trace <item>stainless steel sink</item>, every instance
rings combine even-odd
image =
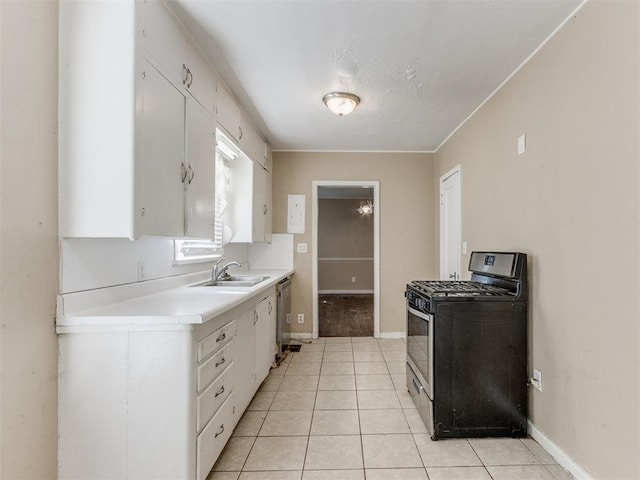
[[[269,276],[242,276],[227,276],[217,280],[213,281],[212,280],[193,286],[214,287],[250,287],[270,278]]]

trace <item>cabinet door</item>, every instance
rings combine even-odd
[[[216,89],[217,97],[217,122],[232,138],[236,142],[240,141],[240,136],[241,110],[235,99],[232,95],[222,83],[218,80]]]
[[[266,178],[268,174],[260,165],[254,162],[253,167],[253,207],[252,242],[265,242],[265,218],[267,213],[266,198],[266,193],[265,189],[267,183]]]
[[[271,146],[267,143],[265,141],[264,146],[264,161],[263,165],[266,170],[270,173],[272,172],[272,150]]]
[[[186,64],[187,62],[189,45],[173,13],[160,1],[144,1],[142,5],[143,45],[147,52],[145,56],[150,55],[158,63],[173,82],[180,85],[187,80]]]
[[[264,145],[265,143],[251,122],[251,120],[246,113],[242,110],[241,115],[239,145],[241,150],[252,160],[264,167]]]
[[[247,408],[256,390],[256,379],[255,374],[256,352],[255,348],[256,338],[256,328],[255,323],[256,318],[255,309],[252,308],[236,319],[237,327],[237,335],[235,353],[235,361],[234,400],[237,407],[236,411],[240,414]]]
[[[212,239],[214,235],[215,205],[215,124],[213,118],[195,100],[188,98],[186,106],[186,132],[187,176],[185,180],[187,184],[186,201],[187,216],[186,221],[186,236],[191,237]]]
[[[274,349],[275,343],[275,296],[273,294],[259,303],[256,307],[257,320],[256,325],[256,363],[255,367],[256,375],[256,386],[259,386],[268,374],[272,364],[275,359],[275,353]]]
[[[188,78],[184,85],[197,101],[204,107],[207,112],[213,114],[215,110],[215,78],[206,60],[197,48],[193,45],[189,45],[189,53],[187,62],[188,74]]]
[[[272,174],[270,171],[266,171],[264,177],[264,201],[265,205],[264,226],[264,242],[271,243],[272,239],[272,211],[273,201],[272,178]]]
[[[136,235],[183,236],[184,228],[184,185],[182,181],[182,166],[185,162],[184,147],[185,97],[145,59],[142,87],[142,102],[139,125],[139,157],[136,162],[136,184],[138,199],[138,205],[136,213]]]

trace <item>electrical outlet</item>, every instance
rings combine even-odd
[[[292,314],[288,313],[286,315],[286,322],[287,324],[291,324],[291,315]]]
[[[304,314],[298,314],[297,317],[297,323],[299,324],[303,324],[304,322]]]
[[[537,390],[542,391],[542,374],[540,370],[536,369],[533,370],[533,375],[531,379],[531,383]]]
[[[138,281],[141,281],[145,279],[144,264],[144,262],[138,262],[138,271],[137,278],[138,276]]]
[[[297,246],[297,250],[296,248],[297,253],[307,253],[308,249],[307,243],[298,243]]]
[[[351,277],[351,282],[354,283],[356,282],[356,277],[354,276]]]

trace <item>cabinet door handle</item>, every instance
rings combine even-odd
[[[187,169],[184,163],[185,162],[181,162],[181,182],[184,183],[186,179],[188,174]]]
[[[194,170],[193,169],[189,163],[188,167],[188,171],[189,169],[190,175],[188,180],[188,184],[191,184],[194,178],[195,174]]]
[[[271,314],[272,310],[272,305],[270,301],[268,303],[268,313]]]
[[[215,363],[215,367],[219,367],[219,366],[224,364],[226,361],[225,357],[221,357],[223,358],[218,362]]]
[[[222,424],[219,430],[215,435],[214,438],[216,438],[224,432],[224,424]]]
[[[219,391],[215,394],[214,398],[217,398],[218,396],[223,394],[225,390],[224,385],[222,385]]]
[[[219,342],[224,340],[225,338],[226,340],[226,333],[223,333],[221,336],[216,339],[216,343],[220,343]]]
[[[186,85],[189,77],[190,72],[186,65],[184,63],[183,65],[183,70],[184,76],[182,80],[183,85]]]
[[[266,204],[264,204],[263,207],[263,214],[266,215],[268,211],[268,208]]]
[[[188,78],[187,85],[186,83],[187,88],[190,88],[193,82],[193,75],[190,69],[188,68],[187,67]]]
[[[254,324],[255,326],[258,320],[258,316],[257,312],[254,312]]]
[[[239,127],[239,140],[241,140],[243,136],[243,131],[241,127]]]

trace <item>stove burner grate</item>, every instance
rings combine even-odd
[[[512,293],[503,288],[470,281],[413,281],[411,284],[419,290],[432,296],[457,296],[461,297],[468,296],[499,296],[512,295]]]

